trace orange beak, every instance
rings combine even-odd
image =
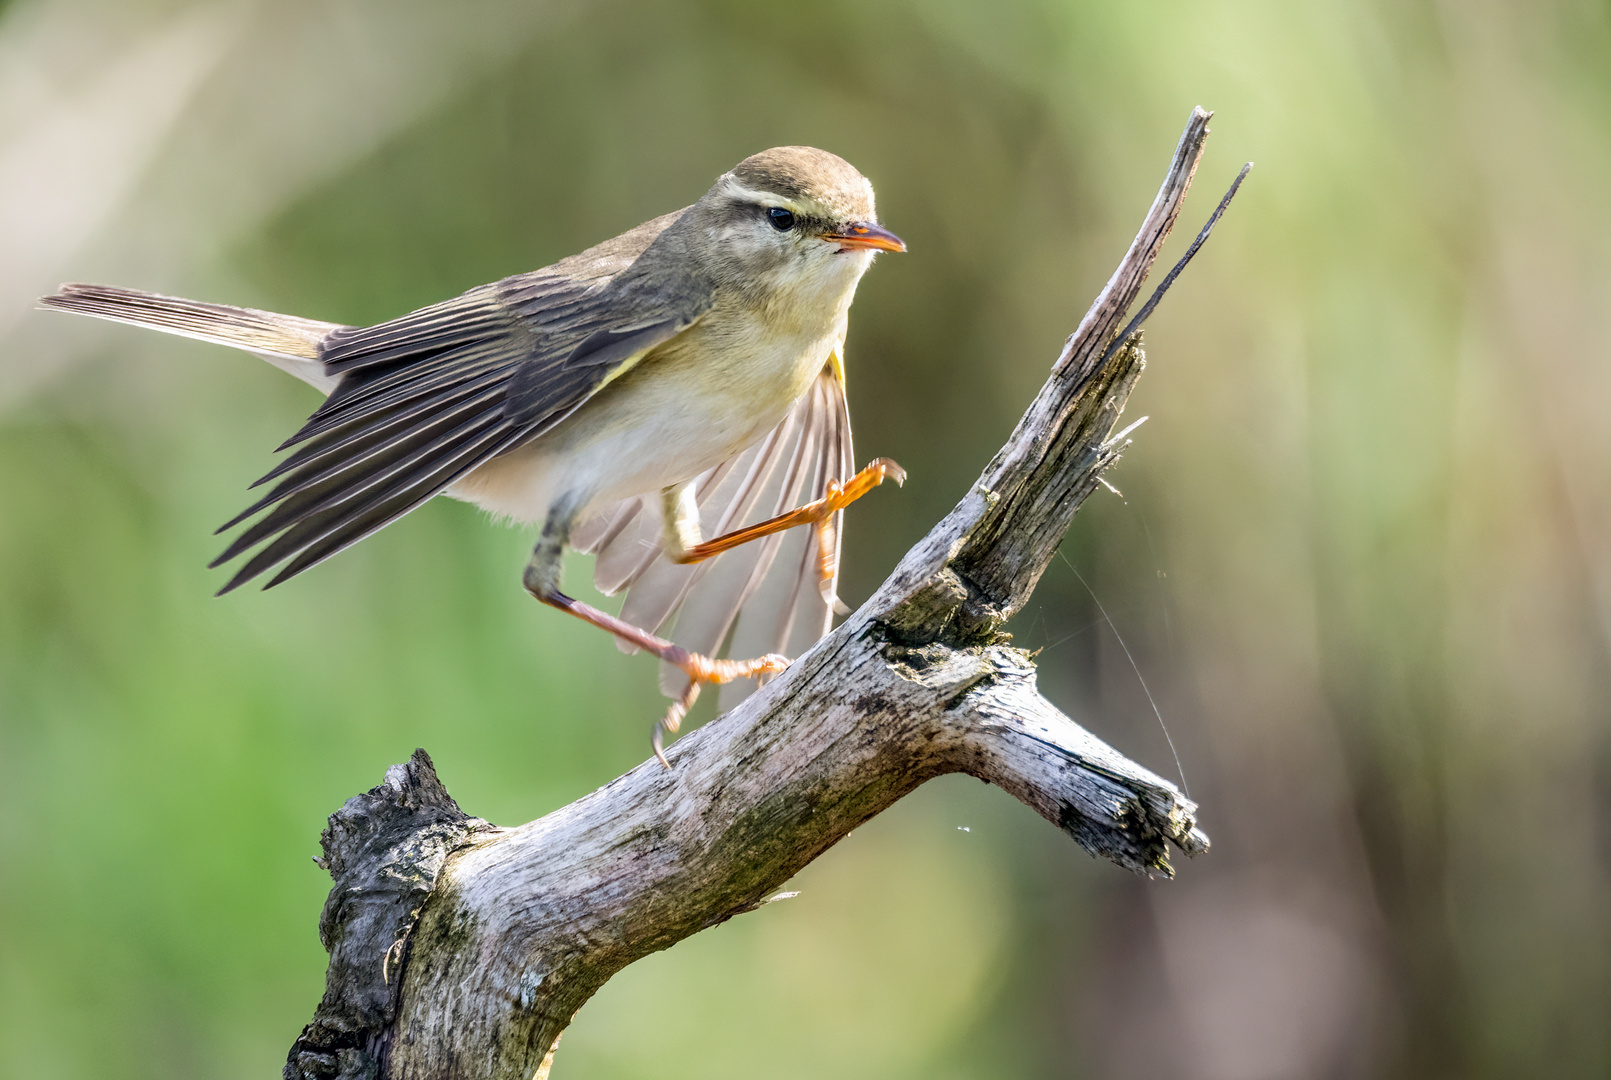
[[[898,236],[876,224],[866,223],[850,223],[842,232],[821,234],[821,240],[839,244],[841,253],[859,249],[870,249],[904,253],[906,246]]]

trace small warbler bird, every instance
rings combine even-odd
[[[895,463],[881,458],[853,476],[842,358],[848,312],[857,284],[878,251],[905,251],[905,243],[877,223],[871,184],[841,157],[808,147],[779,147],[745,158],[695,203],[540,270],[507,278],[378,325],[354,327],[104,286],[66,284],[42,305],[174,333],[250,351],[326,393],[327,399],[280,449],[295,449],[259,482],[275,485],[219,532],[256,517],[211,565],[254,551],[220,590],[221,595],[277,566],[269,588],[326,559],[442,492],[541,530],[522,577],[533,597],[613,633],[624,649],[648,651],[668,664],[661,685],[676,701],[655,730],[654,749],[663,764],[661,733],[675,730],[703,684],[764,677],[788,664],[782,652],[806,647],[829,629],[835,606],[841,510],[885,478],[905,480]],[[565,545],[597,553],[595,581],[605,594],[631,589],[618,618],[561,592],[561,557]],[[655,634],[675,613],[677,644]],[[731,651],[754,659],[714,659],[732,632]],[[714,564],[704,560],[750,541],[761,541]]]

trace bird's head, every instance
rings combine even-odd
[[[745,159],[727,173],[695,204],[692,224],[701,235],[708,268],[723,285],[736,285],[758,300],[845,292],[852,288],[878,251],[905,251],[905,243],[877,223],[872,186],[854,167],[834,154],[808,147],[791,146],[769,149]]]

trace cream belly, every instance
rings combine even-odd
[[[758,317],[707,320],[655,352],[592,397],[569,418],[534,441],[484,464],[446,492],[515,522],[544,522],[552,506],[562,501],[579,518],[589,510],[628,497],[679,485],[740,452],[773,429],[810,385],[843,339],[843,308],[836,319],[814,333],[781,334]]]

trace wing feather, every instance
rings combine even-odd
[[[276,585],[409,512],[490,459],[544,433],[649,351],[692,325],[709,305],[709,291],[683,277],[671,288],[636,261],[676,215],[670,215],[544,271],[509,278],[376,326],[336,329],[323,340],[318,359],[337,383],[329,398],[280,449],[293,451],[253,486],[278,481],[270,491],[225,526],[226,531],[262,514],[233,540],[213,565],[233,559],[262,544],[220,591],[227,592],[283,562],[268,586]]]
[[[229,561],[260,541],[327,510],[370,497],[371,489],[381,489],[374,494],[391,493],[398,479],[411,480],[424,475],[415,467],[430,462],[433,455],[455,451],[472,440],[477,445],[487,445],[508,429],[485,409],[474,409],[475,401],[461,413],[446,412],[384,441],[368,453],[350,458],[330,467],[322,477],[311,477],[301,482],[295,475],[282,486],[290,488],[271,512],[240,534],[212,565]]]
[[[496,385],[455,396],[421,420],[407,415],[389,418],[390,422],[372,422],[332,440],[328,446],[320,444],[298,464],[295,475],[288,477],[218,530],[224,532],[278,502],[286,508],[279,513],[291,513],[289,499],[325,483],[343,477],[344,498],[361,493],[364,477],[376,475],[361,471],[366,464],[375,464],[377,472],[398,461],[406,445],[417,446],[421,439],[451,426],[454,422],[478,418],[494,406],[503,389]],[[259,531],[251,540],[253,531],[272,526],[278,519],[272,513],[235,541],[249,545],[267,534]],[[220,556],[218,561],[226,561],[245,548],[232,546],[232,551]],[[297,504],[301,511],[312,511],[318,507],[305,503]],[[280,471],[263,477],[259,484],[275,479]]]

